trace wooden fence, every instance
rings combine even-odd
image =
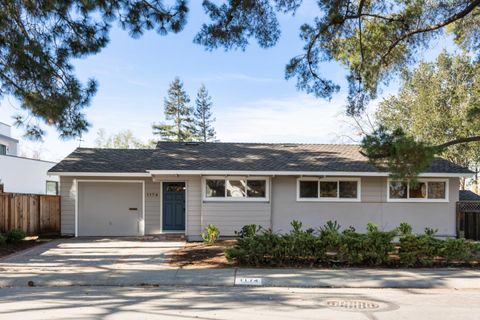
[[[480,201],[458,201],[457,204],[457,236],[463,238],[474,240],[480,240]]]
[[[53,235],[60,234],[60,196],[28,194],[4,193],[0,193],[0,233],[8,232],[10,230],[18,228],[22,229],[29,235]]]

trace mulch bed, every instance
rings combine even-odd
[[[215,268],[230,267],[234,265],[234,263],[228,262],[223,252],[226,247],[234,245],[236,241],[234,240],[222,240],[211,245],[199,242],[188,243],[183,247],[174,251],[169,253],[168,255],[170,259],[170,265],[181,268],[189,267],[192,268]]]
[[[14,253],[34,247],[34,246],[42,244],[48,241],[49,240],[40,239],[37,237],[28,237],[18,242],[12,243],[7,243],[3,245],[0,245],[0,258],[7,256]]]

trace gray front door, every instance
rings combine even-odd
[[[162,221],[164,231],[185,231],[185,182],[163,182],[163,195],[162,199],[163,203],[163,217]]]

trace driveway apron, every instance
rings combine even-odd
[[[59,239],[33,248],[0,260],[0,287],[37,285],[46,286],[79,285],[126,285],[161,284],[175,277],[177,270],[169,266],[168,259],[165,254],[170,251],[183,246],[184,242],[175,242],[144,240],[140,238],[76,238],[74,239]]]

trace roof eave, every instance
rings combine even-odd
[[[227,170],[148,170],[146,171],[153,175],[175,175],[179,174],[186,175],[255,175],[264,175],[287,176],[295,175],[314,176],[361,176],[384,177],[390,176],[390,173],[386,172],[371,172],[349,171],[249,171]],[[421,173],[419,177],[472,177],[474,173]]]
[[[150,177],[154,175],[239,175],[262,176],[334,176],[379,177],[387,177],[391,175],[387,172],[370,172],[348,171],[249,171],[227,170],[145,170],[148,172],[53,172],[55,171],[49,172],[49,175],[66,176],[94,176],[117,177]],[[472,177],[475,173],[423,173],[418,176],[421,177],[444,177],[467,178]]]
[[[127,172],[48,172],[49,175],[64,176],[88,176],[121,177],[150,177],[151,175],[150,173],[144,172],[133,173]]]

